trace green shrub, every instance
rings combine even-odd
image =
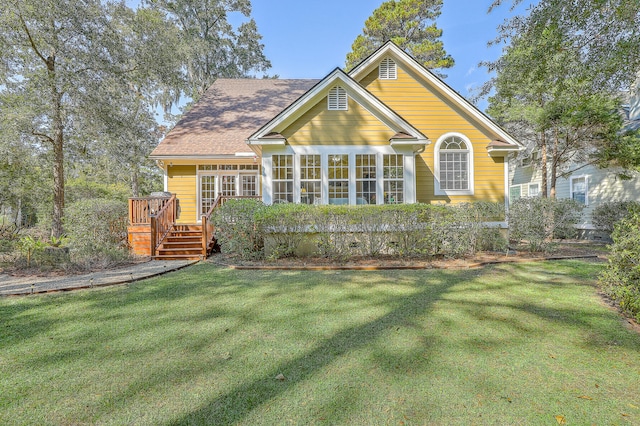
[[[261,258],[266,250],[271,258],[292,257],[304,242],[309,250],[317,255],[339,259],[346,259],[356,256],[448,256],[453,257],[472,254],[479,250],[504,248],[506,244],[498,229],[487,229],[485,222],[504,220],[504,206],[497,203],[477,203],[454,206],[419,204],[349,206],[331,205],[277,204],[270,206],[251,200],[233,200],[228,202],[217,212],[215,221],[217,237],[222,250],[246,258]]]
[[[67,207],[65,215],[65,230],[69,239],[71,250],[72,260],[82,266],[106,266],[119,263],[128,258],[127,235],[127,202],[109,199],[85,199],[71,204]]]
[[[521,198],[511,204],[509,212],[509,239],[517,243],[524,243],[529,251],[550,251],[553,247],[553,239],[564,239],[576,237],[577,233],[575,226],[579,220],[584,206],[572,200],[566,199],[555,199],[539,197]]]
[[[618,302],[622,309],[632,314],[636,319],[640,321],[640,213],[633,213],[632,215],[621,220],[615,225],[612,235],[613,243],[610,247],[609,262],[607,268],[600,278],[600,283],[606,293]]]
[[[264,242],[262,232],[256,220],[259,212],[264,208],[264,204],[260,201],[251,199],[230,199],[223,206],[217,209],[213,217],[216,238],[222,252],[235,254],[243,258],[258,258],[262,257],[264,246]]]
[[[598,205],[594,210],[592,214],[593,223],[597,229],[612,233],[616,223],[634,213],[640,212],[640,202],[632,201],[624,201],[622,202],[609,202]]]

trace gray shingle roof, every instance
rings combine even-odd
[[[243,79],[218,79],[206,92],[200,100],[190,109],[152,152],[150,157],[179,157],[233,155],[237,153],[250,151],[245,142],[247,138],[316,84],[319,80]]]

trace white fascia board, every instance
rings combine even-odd
[[[286,143],[286,139],[282,138],[274,139],[267,139],[261,138],[263,139],[248,139],[246,144],[253,145],[274,146],[284,146]]]
[[[524,148],[520,142],[515,139],[472,104],[440,79],[432,73],[392,42],[389,41],[349,72],[349,76],[358,81],[369,73],[379,62],[385,56],[389,56],[411,69],[431,84],[439,91],[455,101],[463,110],[483,124],[502,139],[515,146]]]
[[[318,102],[325,97],[328,90],[338,82],[344,87],[347,92],[348,96],[389,127],[396,132],[405,132],[421,141],[429,141],[426,137],[401,117],[373,95],[367,91],[343,71],[337,68],[277,116],[248,138],[247,143],[251,145],[265,144],[263,137],[269,133],[285,127],[292,123]]]
[[[226,155],[185,155],[187,156],[172,155],[150,156],[149,158],[153,160],[160,160],[165,162],[170,161],[175,161],[206,160],[216,160],[233,159],[237,159],[236,154],[230,154]]]
[[[496,152],[497,153],[503,153],[518,152],[522,151],[526,149],[524,146],[518,145],[520,146],[502,147],[488,147],[487,150],[489,154]]]

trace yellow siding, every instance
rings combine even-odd
[[[389,145],[389,139],[395,134],[387,126],[353,100],[349,99],[348,111],[328,111],[326,97],[288,127],[280,132],[287,140],[290,145]]]
[[[493,158],[488,155],[486,147],[492,141],[492,136],[451,101],[429,90],[398,65],[398,78],[394,80],[379,80],[377,68],[360,82],[364,87],[381,100],[429,138],[432,142],[420,156],[416,157],[416,171],[417,199],[421,202],[436,202],[443,201],[455,203],[478,200],[503,201],[505,192],[504,183],[504,161],[502,157]],[[441,136],[450,132],[458,132],[466,136],[473,144],[474,158],[475,196],[434,196],[434,152],[435,144]]]
[[[197,197],[196,193],[197,189],[196,180],[196,165],[174,165],[168,167],[168,185],[167,190],[172,193],[175,193],[180,203],[181,214],[178,223],[196,223],[197,220],[196,215],[197,210],[196,203]]]

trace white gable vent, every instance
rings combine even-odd
[[[339,86],[335,86],[329,91],[328,98],[328,110],[347,110],[348,108],[347,94],[345,89]]]
[[[379,79],[390,79],[394,80],[397,79],[397,67],[396,62],[389,58],[384,58],[381,62],[379,66]]]

